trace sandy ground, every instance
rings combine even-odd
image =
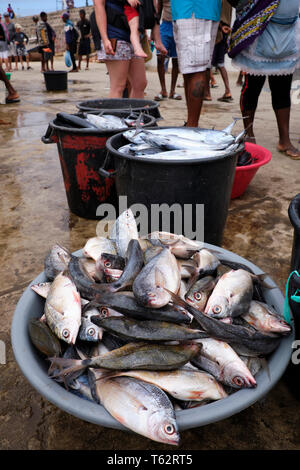
[[[107,96],[109,83],[104,64],[92,63],[91,70],[69,75],[68,92],[47,92],[38,62],[33,64],[34,70],[13,72],[12,82],[22,98],[20,103],[0,107],[0,187],[1,195],[0,212],[1,276],[0,299],[0,339],[6,343],[7,363],[0,366],[0,449],[142,449],[161,450],[170,448],[139,436],[99,427],[71,416],[48,402],[28,383],[15,362],[10,343],[10,327],[15,306],[25,288],[43,269],[43,260],[49,248],[57,241],[73,251],[81,248],[87,238],[94,236],[96,221],[80,218],[69,212],[56,145],[44,145],[41,138],[57,111],[76,112],[75,104],[81,100]],[[267,85],[261,95],[255,126],[257,143],[272,151],[272,160],[267,166],[260,169],[245,194],[231,202],[225,232],[223,246],[253,262],[270,274],[283,292],[289,272],[293,233],[287,212],[290,201],[300,190],[300,161],[293,161],[276,151],[277,129]],[[238,414],[220,422],[183,432],[180,449],[300,449],[300,404],[288,391],[285,381],[281,380],[264,399]],[[239,115],[239,102],[240,88],[235,85],[237,73],[230,74],[234,101],[230,104],[217,102],[217,98],[224,92],[220,76],[216,76],[219,87],[212,90],[213,101],[205,104],[200,122],[200,126],[221,129],[230,123],[233,116]],[[185,101],[165,100],[159,107],[164,120],[159,125],[182,125],[186,117]],[[299,140],[300,105],[295,103],[292,108],[291,137],[296,146]],[[151,99],[160,91],[157,74],[153,71],[147,73],[148,83],[146,98]],[[56,69],[66,69],[62,61],[56,61]],[[237,133],[243,128],[240,122],[236,126]],[[177,93],[183,93],[183,88],[177,87]],[[177,83],[182,85],[182,76]]]

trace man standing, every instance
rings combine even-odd
[[[190,127],[198,127],[198,124],[205,92],[206,88],[207,76],[206,70],[211,67],[211,61],[220,19],[221,7],[221,0],[211,0],[208,2],[205,0],[171,0],[171,7],[173,23],[174,36],[176,44],[180,72],[183,74],[188,115],[186,125]]]
[[[9,39],[8,46],[8,53],[9,71],[12,71],[12,59],[14,56],[15,66],[15,70],[18,70],[18,60],[16,50],[15,42],[14,42],[16,31],[14,23],[11,20],[8,12],[7,12],[3,14],[5,22],[4,23],[8,32]]]
[[[178,76],[178,63],[175,40],[174,41],[173,28],[170,0],[158,0],[157,5],[158,15],[159,21],[162,16],[162,21],[160,28],[161,39],[164,46],[168,52],[168,57],[172,59],[172,67],[171,84],[169,98],[171,99],[182,100],[181,96],[175,92],[176,84]],[[159,53],[157,55],[157,67],[161,88],[161,92],[154,98],[156,101],[160,101],[168,97],[166,86],[165,75],[166,72],[165,67],[165,56]]]
[[[41,12],[40,15],[40,20],[37,24],[37,28],[36,31],[38,40],[39,48],[39,52],[41,55],[41,71],[47,71],[49,70],[48,63],[49,58],[50,60],[51,54],[51,50],[49,46],[50,38],[49,40],[48,32],[46,24],[47,15],[45,12]]]
[[[78,53],[79,58],[78,69],[80,70],[81,68],[81,64],[82,58],[85,54],[86,56],[86,70],[88,70],[89,66],[89,54],[91,53],[90,40],[91,25],[89,20],[86,17],[86,13],[84,9],[81,9],[79,13],[80,15],[80,20],[77,24],[78,29],[80,30],[81,36],[79,44],[79,48]]]
[[[72,62],[73,68],[70,72],[78,72],[78,69],[76,63],[75,56],[77,49],[77,45],[78,33],[73,24],[69,18],[69,14],[67,13],[63,13],[61,17],[63,21],[65,24],[64,30],[65,34],[66,50],[69,50]]]
[[[3,62],[5,63],[6,71],[7,72],[9,71],[8,52],[8,32],[6,27],[4,23],[1,22],[2,18],[0,13],[0,65],[1,67]]]

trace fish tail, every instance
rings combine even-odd
[[[68,388],[68,383],[82,374],[91,361],[89,360],[81,360],[71,359],[52,357],[53,358],[48,358],[51,363],[48,371],[48,375],[52,378],[58,380],[58,381],[63,380],[65,384],[66,388]]]
[[[267,289],[273,289],[277,287],[272,285],[271,285],[265,281],[265,278],[269,276],[265,273],[261,273],[263,274],[259,274],[253,275],[251,276],[254,282],[258,283],[258,284]]]

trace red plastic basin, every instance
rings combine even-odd
[[[242,195],[245,191],[258,170],[262,166],[266,164],[270,161],[272,156],[270,151],[263,147],[256,144],[249,143],[245,142],[245,150],[251,154],[254,159],[254,163],[250,165],[244,166],[236,167],[235,176],[232,190],[231,199],[237,198]]]

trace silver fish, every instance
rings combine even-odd
[[[99,315],[99,310],[95,307],[89,307],[83,314],[81,320],[81,324],[78,335],[78,339],[85,341],[91,341],[96,342],[101,340],[103,335],[103,329],[92,322],[91,319],[92,316],[99,316],[100,319],[102,315]]]
[[[57,337],[70,344],[74,344],[76,340],[81,322],[81,302],[80,295],[75,285],[68,276],[63,273],[59,273],[56,277],[53,282],[46,300],[45,307],[45,316],[48,325]]]
[[[93,379],[95,393],[99,401],[114,418],[133,431],[146,437],[158,442],[174,445],[179,445],[179,436],[174,409],[171,402],[165,393],[159,388],[149,383],[140,381],[130,377],[119,377],[108,379],[97,380],[97,374],[95,370],[90,373],[95,375]]]
[[[164,248],[161,252],[152,258],[142,269],[135,279],[132,287],[134,295],[138,302],[142,305],[154,308],[159,308],[168,304],[171,299],[170,294],[164,290],[164,287],[172,292],[177,293],[180,287],[180,282],[181,280],[178,265],[175,257],[168,248]]]
[[[189,289],[184,299],[189,303],[195,308],[201,311],[204,311],[205,307],[210,296],[215,286],[216,286],[217,280],[211,276],[207,276],[194,283]]]
[[[70,255],[68,251],[64,248],[56,244],[51,249],[44,261],[44,271],[46,276],[50,281],[54,279],[59,273],[64,271],[68,266],[70,259]]]
[[[137,241],[139,237],[138,234],[137,227],[135,219],[131,209],[127,209],[118,217],[113,226],[110,235],[110,239],[116,244],[117,250],[117,254],[125,258],[128,245],[131,239],[136,239]]]
[[[88,240],[83,248],[83,253],[87,258],[91,258],[96,261],[100,257],[102,253],[117,254],[116,249],[114,242],[113,242],[107,238],[103,237],[93,237]]]
[[[247,387],[251,388],[256,386],[256,381],[249,370],[244,363],[235,352],[227,343],[211,338],[200,339],[194,341],[202,345],[202,347],[199,354],[190,361],[197,366],[211,374],[220,382],[238,389]]]
[[[223,388],[216,380],[213,376],[205,372],[196,369],[192,370],[184,367],[175,371],[159,372],[161,371],[149,371],[145,370],[141,371],[128,371],[116,373],[116,376],[128,376],[151,383],[168,393],[170,395],[179,400],[189,401],[190,400],[200,401],[207,400],[218,400],[227,396],[227,395]]]
[[[284,320],[282,316],[276,312],[268,305],[264,303],[256,301],[252,301],[250,305],[249,311],[241,315],[243,319],[257,330],[262,332],[279,333],[283,334],[291,332],[291,327]]]
[[[147,235],[148,239],[155,240],[160,240],[161,244],[169,247],[172,254],[179,258],[184,259],[189,259],[193,255],[199,250],[201,246],[198,242],[191,240],[184,236],[167,232],[160,231],[156,231]]]
[[[87,120],[96,127],[100,129],[108,130],[123,129],[128,127],[124,120],[124,119],[121,118],[117,116],[111,115],[104,115],[100,116],[100,115],[87,114]]]
[[[204,314],[218,318],[233,317],[238,316],[248,311],[253,295],[253,279],[250,273],[242,269],[232,270],[225,274],[220,278],[207,303]]]

